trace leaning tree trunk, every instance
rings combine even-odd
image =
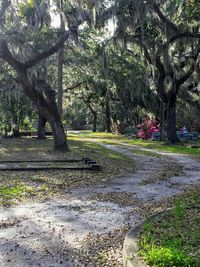
[[[68,37],[67,33],[62,39],[49,49],[45,52],[37,55],[24,63],[18,61],[11,53],[5,40],[0,38],[0,58],[6,61],[9,65],[13,67],[17,74],[17,80],[21,85],[25,94],[29,97],[36,106],[41,115],[45,117],[50,124],[53,133],[54,145],[54,149],[63,151],[67,151],[68,149],[67,141],[65,137],[65,134],[56,103],[55,94],[48,84],[43,80],[41,85],[41,80],[31,81],[28,77],[27,71],[32,67],[51,55],[58,51],[59,48],[63,45],[65,41]]]
[[[39,81],[34,85],[29,81],[26,70],[20,68],[15,70],[17,70],[18,77],[26,95],[30,98],[37,107],[40,115],[41,115],[46,118],[50,125],[52,131],[54,144],[54,149],[57,150],[64,151],[68,151],[68,146],[67,141],[59,112],[56,104],[55,93],[48,84],[44,81]],[[45,92],[45,97],[44,95],[38,88],[42,89],[40,88],[43,87],[43,92]]]
[[[49,120],[50,128],[51,126],[54,142],[54,150],[64,151],[68,150],[68,147],[66,143],[66,138],[63,125],[61,120],[59,116]]]
[[[54,150],[63,151],[68,151],[69,149],[67,144],[67,140],[62,122],[57,107],[56,109],[52,107],[50,110],[47,108],[43,106],[39,106],[40,112],[42,115],[46,117],[52,131],[54,146]],[[56,106],[56,103],[55,104]]]
[[[38,123],[38,127],[37,131],[38,139],[40,140],[44,140],[46,137],[45,132],[45,128],[47,120],[46,118],[39,113]]]
[[[46,85],[46,105],[44,105],[44,101],[42,107],[39,102],[38,104],[38,108],[40,113],[46,118],[50,125],[52,132],[54,144],[54,150],[64,151],[68,151],[68,147],[64,129],[60,115],[56,104],[55,93],[51,88],[50,86]]]
[[[167,105],[167,134],[168,142],[173,145],[176,143],[176,98],[174,97],[175,98],[170,98]]]

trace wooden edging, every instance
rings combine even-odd
[[[52,166],[46,167],[34,166],[32,167],[0,167],[0,171],[35,171],[52,170],[64,170],[68,171],[67,170],[71,171],[72,170],[76,170],[80,171],[81,170],[92,171],[92,167],[70,167],[72,166],[66,167],[68,166],[64,167],[50,167]]]
[[[132,228],[128,233],[125,238],[123,246],[123,266],[126,267],[146,267],[150,266],[146,264],[138,255],[139,248],[138,245],[139,236],[143,229],[144,229],[144,225],[149,221],[153,220],[160,216],[160,215],[169,211],[170,210],[165,211],[167,210],[156,213],[147,218],[142,222],[138,225]]]
[[[59,162],[63,163],[67,162],[65,163],[81,162],[84,160],[82,159],[72,159],[56,160],[50,160],[46,159],[48,160],[2,160],[4,161],[0,160],[0,164],[9,163],[45,163],[52,162],[50,163],[56,162],[54,163],[59,163]]]
[[[38,171],[53,170],[57,170],[74,171],[102,171],[102,166],[98,164],[93,164],[93,165],[86,167],[75,167],[71,166],[59,167],[50,167],[52,166],[46,167],[37,166],[29,167],[0,167],[0,171]]]
[[[64,163],[83,162],[89,166],[82,167],[80,166],[38,166],[18,167],[10,167],[0,166],[0,171],[34,171],[53,170],[60,170],[73,171],[71,170],[80,171],[102,171],[102,166],[93,161],[89,158],[84,158],[80,159],[74,159],[54,160],[19,160],[13,161],[15,160],[10,161],[8,160],[4,161],[0,161],[0,164],[11,163],[37,163],[60,162]]]

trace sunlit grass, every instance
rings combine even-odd
[[[112,145],[123,143],[131,145],[137,145],[143,147],[143,148],[152,149],[165,152],[176,153],[181,154],[185,154],[200,158],[200,147],[198,148],[192,148],[189,146],[194,145],[200,146],[200,141],[182,142],[181,142],[174,146],[168,145],[168,144],[164,142],[147,140],[135,139],[130,138],[112,133],[104,133],[100,132],[94,133],[90,131],[82,131],[77,134],[71,133],[69,133],[69,139],[74,140],[81,140],[97,142],[107,144],[114,144]]]
[[[11,186],[1,186],[0,189],[0,204],[3,205],[8,205],[14,202],[22,200],[23,198],[27,198],[26,199],[31,197],[38,193],[40,193],[48,190],[48,187],[45,185],[40,186],[36,187],[30,186],[21,183],[14,185],[14,184]]]
[[[0,190],[0,197],[5,198],[10,198],[20,196],[24,191],[24,187],[14,186],[16,187],[1,187]]]

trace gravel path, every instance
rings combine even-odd
[[[124,236],[129,226],[137,223],[143,219],[146,215],[146,207],[153,205],[159,201],[164,201],[184,191],[187,186],[200,185],[200,163],[196,160],[185,156],[159,152],[160,156],[157,157],[134,154],[134,149],[141,149],[141,147],[122,145],[118,146],[110,145],[104,145],[107,147],[127,155],[135,160],[137,168],[136,172],[125,177],[121,177],[109,182],[95,186],[73,190],[61,198],[54,199],[41,203],[30,203],[11,208],[0,208],[0,266],[13,267],[27,267],[31,266],[54,267],[60,266],[69,267],[84,266],[82,267],[114,266],[118,267],[122,266],[121,251],[121,247]]]

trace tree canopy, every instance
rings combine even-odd
[[[67,150],[68,146],[65,136],[63,124],[70,121],[81,121],[93,124],[93,130],[102,129],[110,132],[116,123],[124,122],[128,124],[137,125],[143,115],[147,113],[160,118],[161,126],[161,138],[166,131],[168,141],[173,145],[176,141],[176,128],[178,123],[189,124],[187,116],[183,116],[185,121],[180,119],[179,115],[184,105],[193,115],[194,119],[198,118],[199,106],[199,68],[200,36],[199,25],[200,5],[198,0],[171,0],[165,1],[157,0],[144,0],[82,1],[46,1],[40,0],[8,1],[2,0],[0,11],[0,51],[1,67],[0,86],[3,93],[2,104],[9,91],[14,97],[22,92],[32,101],[32,112],[37,112],[39,120],[38,127],[40,136],[44,137],[44,129],[47,121],[50,125],[54,139],[54,148],[60,150]],[[23,110],[27,110],[22,104]]]

